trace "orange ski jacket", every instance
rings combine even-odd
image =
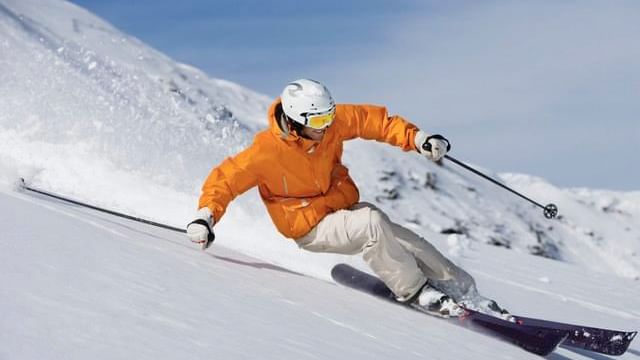
[[[211,171],[204,184],[199,202],[199,208],[208,207],[218,224],[231,200],[256,185],[276,228],[286,237],[297,239],[311,231],[327,214],[349,207],[359,201],[359,191],[342,162],[343,142],[355,138],[369,139],[387,143],[400,147],[405,151],[416,150],[414,139],[418,128],[399,116],[389,116],[385,107],[370,105],[357,105],[337,104],[334,122],[326,131],[322,140],[318,142],[303,138],[290,131],[285,123],[280,122],[281,102],[279,98],[268,109],[269,128],[258,133],[250,146],[236,155],[225,160]]]

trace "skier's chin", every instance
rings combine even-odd
[[[304,129],[304,135],[309,139],[318,142],[322,140],[325,134],[325,132],[326,128],[321,130],[313,129],[308,127]]]

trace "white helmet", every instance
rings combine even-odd
[[[281,95],[282,107],[285,114],[294,121],[303,125],[308,125],[308,115],[334,114],[335,110],[335,103],[330,93],[326,87],[317,81],[308,79],[299,79],[288,84],[284,89]]]

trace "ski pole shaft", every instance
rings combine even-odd
[[[449,155],[443,156],[448,160],[470,171],[503,188],[513,193],[530,202],[539,207],[544,208],[544,206],[520,193],[505,185],[483,173],[460,161]]]
[[[186,230],[149,220],[125,214],[78,201],[42,190],[28,186],[22,177],[20,185],[22,189],[43,195],[53,198],[76,205],[88,208],[123,218],[139,222],[158,227],[182,233],[186,233]]]
[[[537,202],[524,195],[509,187],[481,172],[449,155],[445,155],[444,158],[464,168],[505,189],[516,195],[541,208],[544,210],[544,216],[549,219],[556,217],[558,212],[557,206],[553,204],[548,204],[544,206]]]

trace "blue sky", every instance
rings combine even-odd
[[[191,64],[205,71],[212,76],[236,82],[268,95],[277,95],[288,80],[314,73],[320,65],[348,63],[358,51],[369,49],[371,42],[384,42],[387,27],[385,23],[395,19],[399,21],[418,8],[418,3],[403,0],[394,2],[384,0],[352,1],[327,0],[320,2],[303,2],[296,0],[284,0],[275,2],[255,0],[235,0],[211,1],[185,0],[178,5],[173,1],[157,0],[126,1],[120,0],[101,1],[89,0],[78,0],[73,2],[90,10],[125,32],[135,36],[179,61]]]
[[[73,0],[78,4],[175,59],[198,67],[214,77],[230,80],[275,97],[287,81],[301,77],[310,77],[325,82],[339,102],[369,102],[387,105],[391,112],[403,115],[427,131],[442,133],[453,142],[453,156],[498,172],[520,172],[543,177],[560,186],[640,190],[640,86],[640,2],[634,1],[406,1],[339,1],[307,2],[288,0],[275,2],[259,1],[121,1]]]

